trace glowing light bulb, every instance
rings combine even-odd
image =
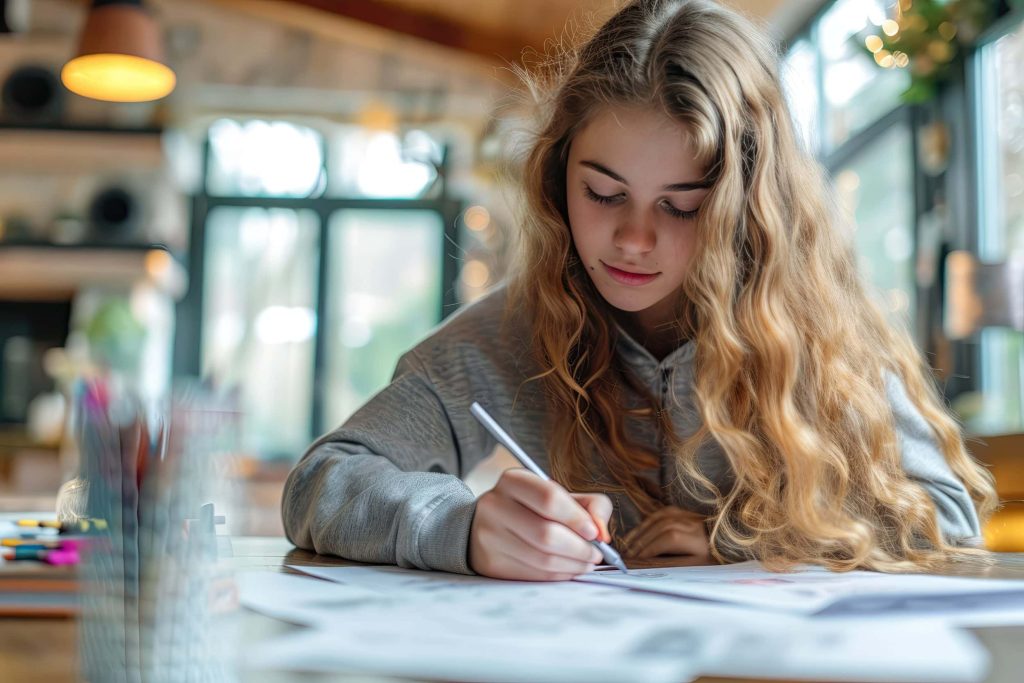
[[[158,62],[134,56],[121,54],[91,54],[77,57],[66,63],[61,72],[61,80],[69,90],[77,94],[94,99],[119,102],[145,102],[163,98],[173,91],[176,84],[175,74],[170,68]]]

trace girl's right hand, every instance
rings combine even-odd
[[[495,487],[479,497],[470,533],[468,558],[470,567],[478,574],[501,579],[544,581],[567,580],[590,571],[603,560],[601,553],[588,541],[598,539],[608,541],[607,523],[612,511],[612,502],[606,495],[593,493],[572,494],[554,481],[546,481],[524,469],[515,468],[504,472]]]

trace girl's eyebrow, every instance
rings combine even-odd
[[[663,186],[663,190],[671,192],[687,191],[698,189],[705,189],[711,187],[712,183],[707,181],[698,181],[694,182],[688,182],[676,183]],[[599,163],[588,160],[581,160],[579,164],[585,166],[604,174],[621,183],[627,186],[630,184],[623,177]]]

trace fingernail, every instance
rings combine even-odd
[[[611,538],[609,532],[605,523],[601,520],[596,520],[600,527],[600,534],[599,539],[604,542],[610,542]]]
[[[590,524],[584,525],[583,532],[584,538],[587,540],[593,540],[598,538],[598,530],[596,526],[592,523]]]

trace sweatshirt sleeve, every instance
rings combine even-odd
[[[950,468],[930,426],[908,396],[902,381],[895,374],[888,374],[886,381],[889,401],[892,407],[901,448],[903,468],[909,477],[924,487],[936,506],[940,528],[949,543],[956,545],[982,545],[980,524],[975,506],[965,486]]]
[[[315,442],[292,471],[283,487],[282,515],[286,536],[296,546],[359,561],[472,574],[467,558],[469,532],[475,509],[475,496],[459,478],[462,468],[459,446],[445,407],[413,350],[401,358],[391,383],[362,407],[344,425]]]

